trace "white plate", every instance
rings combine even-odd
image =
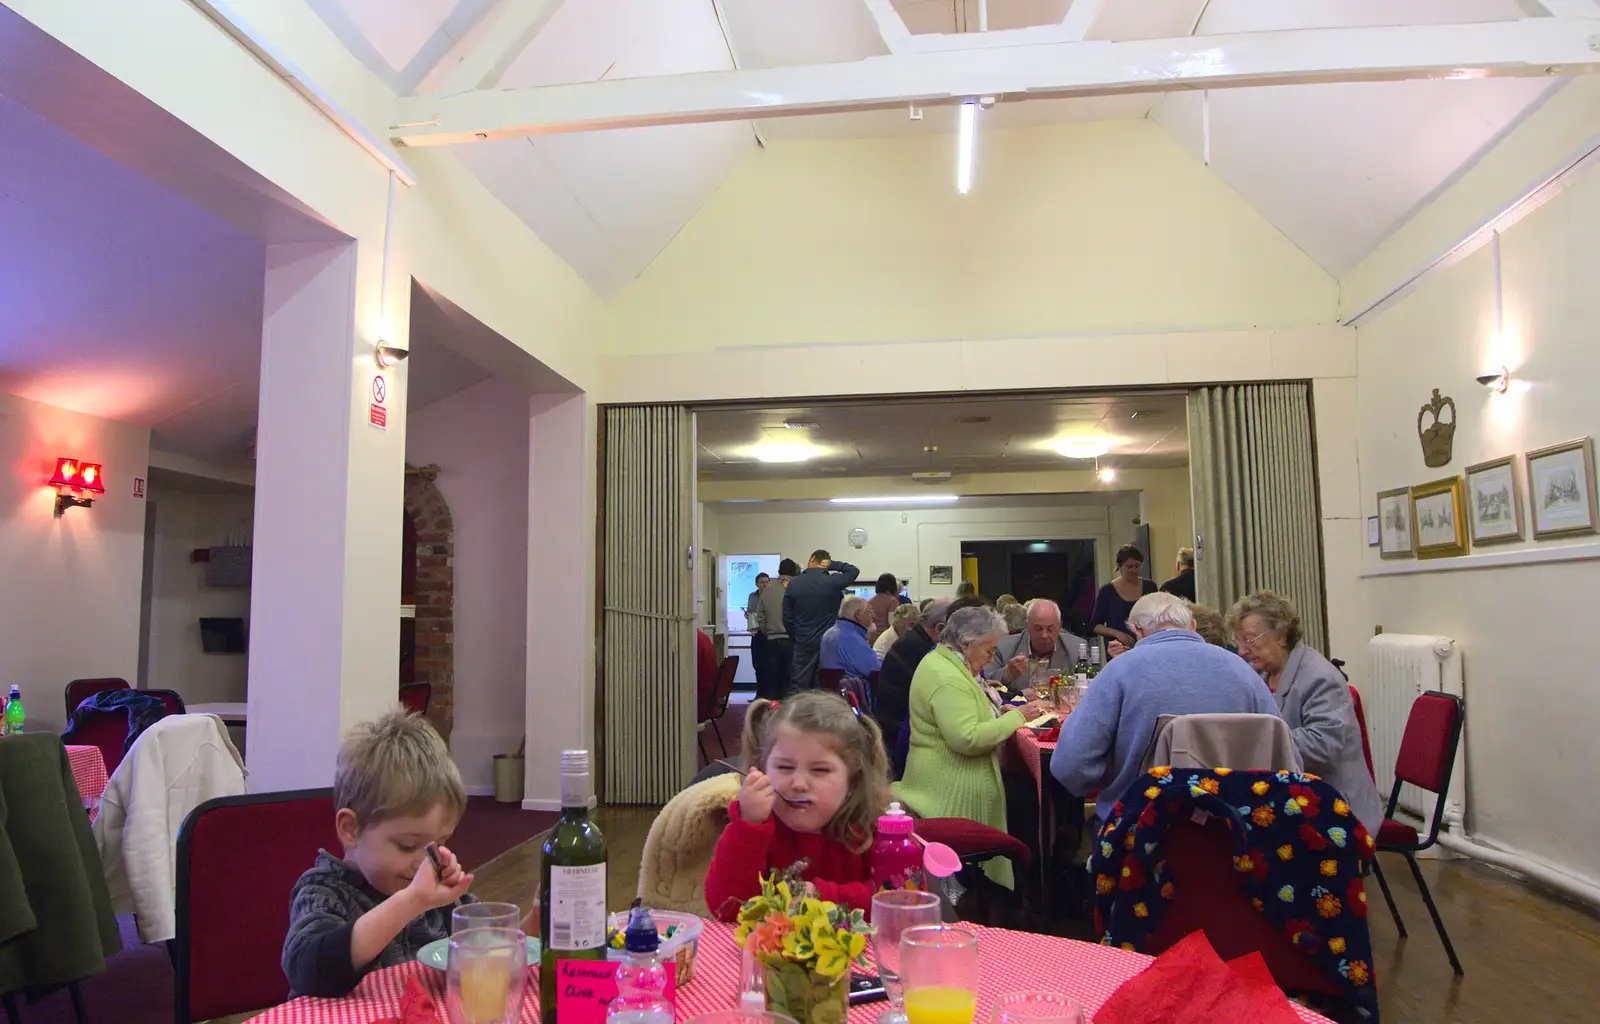
[[[426,945],[419,950],[416,958],[419,962],[442,971],[446,969],[448,953],[448,939],[441,939]],[[542,948],[540,939],[533,937],[525,937],[527,962],[531,966],[538,964]]]

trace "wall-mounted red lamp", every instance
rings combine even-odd
[[[95,496],[104,493],[101,465],[83,462],[72,458],[58,458],[55,472],[48,484],[57,488],[58,495],[55,506],[55,516],[60,517],[71,507],[91,507]]]

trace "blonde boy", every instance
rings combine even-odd
[[[473,880],[443,843],[452,835],[466,807],[466,795],[458,772],[441,737],[423,718],[397,710],[353,729],[340,747],[334,784],[335,826],[343,848],[342,858],[321,850],[314,866],[299,878],[291,894],[291,918],[281,963],[294,995],[340,997],[353,990],[369,970],[410,962],[422,946],[449,935],[452,908],[476,900],[467,891]],[[431,845],[438,860],[437,872],[427,852]]]

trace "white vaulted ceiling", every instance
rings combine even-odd
[[[1334,277],[1343,274],[1559,85],[1540,79],[1498,79],[1307,85],[1216,91],[1209,96],[1213,171]],[[890,111],[591,132],[459,145],[453,150],[497,195],[602,295],[612,296],[641,273],[740,162],[763,141],[807,137],[865,137],[917,132],[954,133],[953,107],[935,107],[918,120]],[[865,0],[520,0],[553,5],[553,12],[497,82],[508,88],[755,67],[814,65],[860,60],[889,52]],[[1089,40],[1131,40],[1303,28],[1509,20],[1525,16],[1528,0],[1099,0],[986,0],[991,31],[1052,24],[1071,17],[1074,3],[1095,5],[1085,36]],[[495,0],[309,0],[353,52],[401,94],[433,91]],[[1202,157],[1202,101],[1195,92],[1003,103],[983,115],[983,130],[1069,121],[1150,118]],[[976,32],[979,0],[891,0],[894,12],[912,34]]]

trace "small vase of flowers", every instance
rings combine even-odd
[[[767,1007],[802,1024],[844,1024],[847,1012],[851,965],[865,967],[864,953],[869,930],[861,910],[846,910],[833,903],[816,899],[813,887],[798,878],[804,863],[762,879],[761,894],[742,904],[735,939],[764,969]]]

